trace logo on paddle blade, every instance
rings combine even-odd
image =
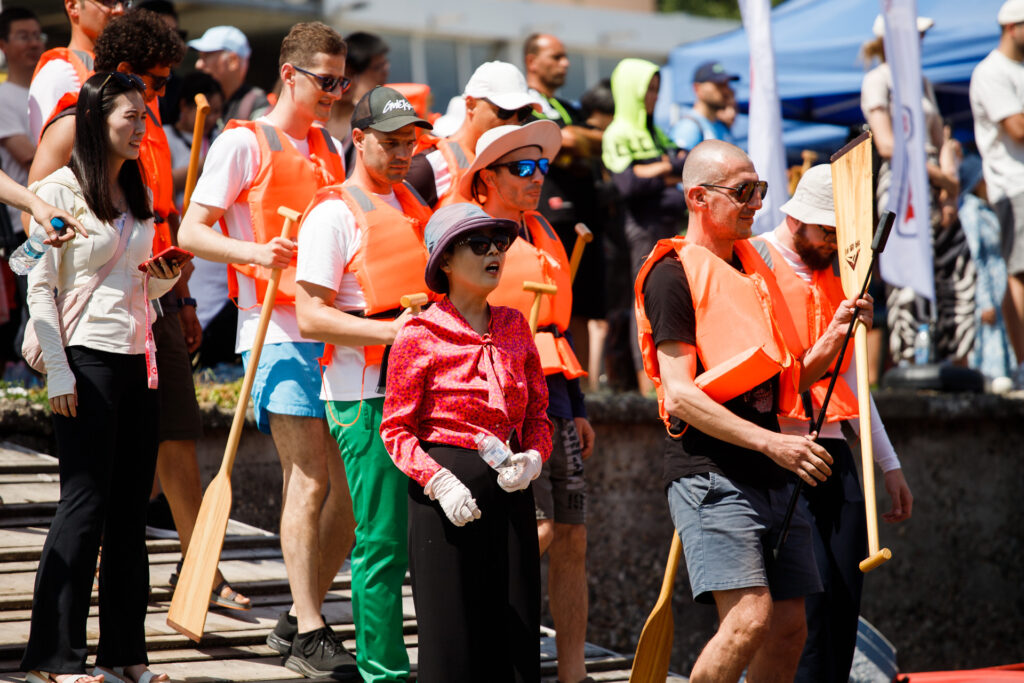
[[[846,262],[852,270],[856,270],[856,266],[859,256],[861,243],[859,239],[845,247],[844,252],[844,257]]]

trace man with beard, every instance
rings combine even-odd
[[[692,150],[700,141],[717,139],[735,143],[727,123],[722,120],[722,114],[732,108],[734,117],[735,95],[730,83],[740,79],[739,75],[728,73],[720,62],[710,61],[698,66],[694,73],[693,87],[696,100],[691,111],[684,115],[672,129],[671,134],[674,143],[682,150]]]
[[[816,487],[802,489],[813,519],[815,555],[825,591],[805,598],[808,633],[796,680],[810,682],[848,681],[855,646],[863,575],[857,565],[867,552],[865,512],[853,456],[840,427],[844,420],[856,432],[859,428],[855,361],[852,352],[845,355],[817,442],[833,456],[832,475]],[[786,218],[775,230],[750,241],[774,273],[785,296],[790,316],[804,346],[811,346],[824,332],[844,297],[838,271],[835,216],[830,165],[824,164],[810,168],[802,177],[792,198],[780,207]],[[884,483],[893,505],[882,517],[891,524],[910,517],[913,499],[897,457],[876,411],[872,408],[872,434],[875,460],[884,472]],[[806,411],[809,404],[817,415],[832,374],[838,370],[834,365],[790,410],[779,413],[779,423],[783,434],[806,435],[813,416]]]

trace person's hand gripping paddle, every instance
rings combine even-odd
[[[245,419],[251,391],[271,316],[282,270],[274,269],[267,287],[247,369],[244,378],[220,469],[206,489],[189,546],[167,616],[167,625],[198,643],[203,634],[212,590],[232,504],[231,474]],[[285,220],[280,236],[290,240],[293,229],[301,214],[285,207],[279,207],[278,212]]]

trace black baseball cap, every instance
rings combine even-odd
[[[377,86],[365,94],[355,106],[351,120],[351,128],[363,130],[369,128],[383,132],[392,132],[410,124],[430,130],[433,125],[418,116],[410,102],[397,90],[384,86]]]
[[[718,83],[724,83],[732,81],[740,80],[740,76],[736,74],[732,74],[728,73],[722,63],[717,61],[709,61],[700,64],[694,72],[693,81],[695,83],[711,82]]]

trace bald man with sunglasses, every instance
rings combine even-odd
[[[460,201],[469,201],[469,197],[460,194],[459,185],[474,160],[477,143],[483,133],[499,126],[522,124],[533,119],[534,113],[542,111],[540,100],[529,91],[525,77],[513,64],[493,60],[483,64],[475,70],[464,90],[466,109],[465,119],[459,129],[449,137],[441,139],[431,135],[421,135],[406,179],[419,193],[433,209]]]

